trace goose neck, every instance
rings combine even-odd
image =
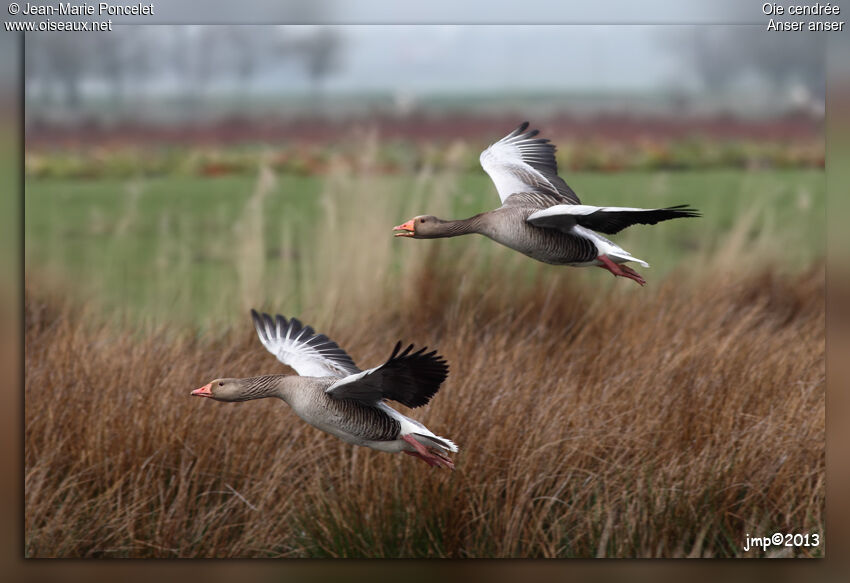
[[[243,385],[242,400],[249,400],[272,397],[277,397],[287,401],[289,393],[289,375],[265,375],[243,379],[242,383]]]
[[[480,214],[466,219],[452,220],[442,221],[442,229],[444,236],[449,237],[475,233],[481,233],[484,227],[483,215]]]

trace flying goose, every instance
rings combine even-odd
[[[383,400],[393,400],[412,408],[425,405],[436,393],[448,374],[448,366],[445,360],[434,351],[426,353],[424,347],[414,352],[412,344],[403,350],[399,341],[386,362],[376,367],[361,371],[347,353],[325,335],[318,334],[295,318],[287,319],[280,315],[274,317],[251,310],[251,315],[260,341],[278,360],[294,369],[300,376],[279,374],[247,378],[219,378],[191,392],[192,395],[228,402],[236,402],[275,396],[286,402],[304,421],[349,443],[391,453],[402,452],[421,459],[431,466],[454,469],[454,464],[446,453],[459,451],[452,441],[434,434],[423,425],[388,406]]]
[[[417,216],[394,228],[395,236],[428,239],[478,233],[537,260],[551,264],[581,267],[595,265],[608,270],[614,275],[629,278],[643,286],[647,281],[625,263],[632,260],[648,268],[648,263],[635,257],[599,233],[614,234],[634,224],[653,224],[670,219],[701,216],[696,210],[684,205],[655,209],[582,205],[576,193],[558,176],[554,145],[547,139],[537,137],[538,129],[527,131],[529,123],[525,121],[515,130],[483,151],[480,157],[481,166],[494,182],[502,203],[499,208],[461,220],[444,220],[428,215]]]

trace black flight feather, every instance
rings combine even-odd
[[[689,218],[702,216],[697,210],[684,205],[678,205],[660,209],[651,209],[636,211],[606,211],[602,210],[586,215],[575,215],[577,224],[601,233],[614,234],[634,224],[645,224],[652,225],[659,222],[679,218]]]
[[[427,404],[437,392],[441,384],[448,377],[448,364],[436,351],[426,352],[424,347],[412,353],[413,344],[401,351],[402,343],[397,342],[388,360],[380,366],[359,377],[331,387],[326,391],[329,396],[339,399],[352,399],[368,402],[376,402],[382,399],[394,400],[406,406],[413,408]]]

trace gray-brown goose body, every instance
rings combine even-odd
[[[429,215],[418,216],[394,228],[397,237],[442,238],[474,233],[480,234],[544,263],[579,267],[595,265],[607,269],[616,276],[627,277],[644,286],[646,281],[625,263],[631,260],[649,268],[648,263],[633,256],[601,234],[614,234],[634,224],[653,224],[670,219],[700,216],[697,211],[684,205],[654,209],[622,207],[599,207],[581,204],[575,192],[558,176],[554,145],[547,139],[537,138],[538,130],[527,131],[528,122],[524,122],[514,131],[482,152],[480,159],[483,168],[494,182],[502,203],[499,208],[463,220],[445,220]]]
[[[457,451],[457,446],[450,440],[436,435],[419,422],[404,415],[387,405],[384,400],[394,400],[410,407],[425,405],[438,390],[448,373],[447,363],[434,351],[425,353],[425,347],[413,352],[412,344],[402,351],[398,342],[387,362],[362,372],[337,344],[296,320],[251,311],[255,326],[262,344],[281,361],[296,370],[300,375],[269,375],[247,378],[218,378],[190,394],[222,401],[234,402],[273,397],[283,400],[304,421],[349,443],[391,453],[402,452],[420,458],[431,466],[455,468],[447,453]]]

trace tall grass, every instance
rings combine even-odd
[[[161,329],[141,339],[105,326],[86,326],[85,314],[29,291],[27,301],[26,480],[26,555],[31,556],[265,556],[400,557],[743,556],[744,537],[789,532],[824,532],[824,399],[822,270],[782,279],[765,270],[733,280],[702,279],[698,285],[681,285],[674,279],[635,294],[577,288],[558,275],[517,291],[512,279],[499,270],[466,285],[446,285],[454,272],[435,261],[404,282],[406,293],[395,306],[359,305],[344,325],[325,326],[365,366],[379,361],[397,337],[437,346],[452,364],[451,376],[430,406],[411,414],[460,444],[456,473],[440,472],[407,458],[349,446],[306,425],[277,400],[228,405],[191,399],[188,391],[218,375],[254,375],[280,369],[245,328],[199,340],[179,330]],[[779,554],[820,555],[820,549],[778,549]]]
[[[154,323],[166,321],[197,326],[243,325],[244,306],[250,305],[321,318],[347,317],[351,305],[373,300],[377,289],[396,295],[403,291],[394,278],[416,268],[436,247],[444,257],[463,262],[465,271],[486,271],[493,265],[514,269],[523,280],[552,270],[478,236],[439,241],[393,240],[391,227],[419,213],[462,218],[494,207],[498,200],[489,178],[481,171],[467,175],[459,162],[470,148],[460,142],[446,149],[441,167],[426,164],[400,176],[388,176],[379,171],[367,146],[356,161],[332,157],[329,173],[321,179],[279,175],[273,179],[264,160],[257,178],[186,179],[181,177],[142,179],[128,185],[114,181],[56,181],[32,179],[27,184],[26,217],[26,263],[28,272],[56,281],[63,291],[84,302],[96,297],[106,317]],[[653,266],[645,275],[652,286],[685,261],[696,271],[708,270],[707,260],[750,267],[768,259],[785,272],[799,271],[824,254],[824,181],[822,172],[778,172],[705,171],[676,173],[566,174],[569,181],[588,204],[663,206],[688,202],[704,212],[701,220],[672,221],[653,227],[638,226],[616,235],[617,242]],[[603,271],[566,269],[569,279],[595,286],[612,285]],[[739,256],[721,256],[724,249]]]
[[[778,268],[777,238],[753,233],[758,217],[745,214],[713,240],[693,250],[693,259],[643,288],[596,270],[547,267],[483,240],[398,241],[388,235],[394,223],[424,211],[448,216],[457,193],[458,172],[422,167],[407,192],[395,192],[369,168],[375,139],[367,136],[362,158],[355,167],[340,165],[323,185],[315,237],[295,219],[270,228],[264,205],[275,178],[264,169],[241,215],[232,218],[232,246],[210,237],[210,251],[233,266],[231,278],[206,283],[224,290],[216,306],[234,326],[138,323],[103,316],[101,302],[68,300],[62,287],[30,268],[26,296],[25,553],[32,557],[537,557],[759,556],[764,552],[743,550],[745,536],[824,532],[824,343],[823,268],[818,263],[794,274]],[[248,305],[298,316],[338,341],[364,367],[382,361],[398,338],[435,347],[451,362],[451,375],[430,405],[408,413],[460,445],[455,472],[437,471],[408,457],[353,447],[304,424],[278,400],[225,404],[189,398],[188,391],[218,376],[250,376],[286,370],[258,344],[245,309]],[[192,261],[164,228],[160,245],[167,274],[179,279]],[[776,548],[766,554],[820,556],[824,547]],[[688,241],[686,225],[658,225],[675,241]],[[261,239],[279,241],[273,270]],[[142,189],[126,212],[145,204]]]

